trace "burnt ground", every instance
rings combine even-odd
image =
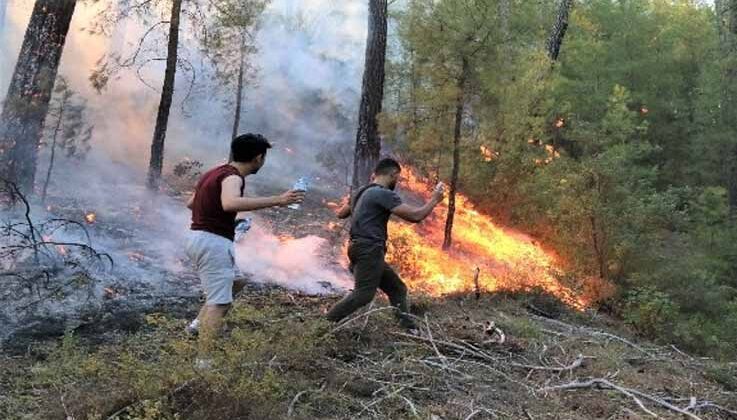
[[[383,297],[338,327],[325,322],[322,315],[339,297],[309,296],[279,288],[253,285],[236,300],[223,339],[218,343],[212,370],[195,369],[196,342],[181,331],[197,310],[197,299],[181,299],[174,307],[150,305],[135,321],[123,328],[119,323],[88,322],[71,329],[62,337],[34,337],[19,350],[0,354],[0,418],[15,419],[369,419],[635,419],[651,417],[717,419],[737,418],[737,363],[696,357],[664,343],[656,344],[636,336],[619,321],[596,311],[576,312],[542,294],[491,294],[436,297],[413,295],[412,309],[423,328],[420,336],[407,336],[397,325]],[[339,239],[342,226],[327,224],[334,219],[322,201],[335,199],[337,194],[325,193],[310,196],[301,217],[281,208],[263,213],[278,234],[297,236],[316,233]],[[325,249],[325,259],[338,257],[340,246]],[[151,266],[151,275],[163,275]]]

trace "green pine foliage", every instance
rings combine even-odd
[[[735,355],[737,338],[737,232],[728,198],[731,159],[736,141],[729,103],[724,101],[725,69],[737,58],[726,56],[720,45],[720,27],[712,7],[690,0],[592,0],[575,2],[559,61],[551,63],[543,48],[558,2],[543,0],[541,8],[519,0],[414,0],[394,13],[397,40],[392,46],[383,129],[393,147],[428,175],[447,180],[451,165],[452,116],[460,56],[470,57],[472,72],[463,125],[460,189],[495,215],[551,244],[569,263],[569,269],[581,279],[602,276],[617,286],[618,294],[606,303],[641,334],[676,343],[691,351],[722,356]],[[505,2],[510,14],[497,13]]]

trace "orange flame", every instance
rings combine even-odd
[[[499,153],[492,150],[488,147],[484,145],[480,145],[480,151],[485,161],[488,162],[492,161],[494,159],[499,156]]]
[[[507,290],[512,291],[528,290],[539,287],[575,308],[583,309],[589,302],[558,281],[555,274],[561,273],[562,263],[555,254],[543,248],[526,235],[500,226],[493,222],[492,218],[477,211],[465,196],[457,193],[455,218],[453,229],[453,247],[448,251],[443,251],[440,246],[443,241],[447,205],[443,202],[426,221],[418,225],[392,221],[389,226],[390,240],[387,259],[399,269],[408,285],[415,290],[422,290],[434,296],[457,292],[467,292],[474,289],[474,274],[476,267],[480,267],[479,285],[482,290],[489,291]],[[430,185],[408,170],[402,186],[413,193],[429,199]]]

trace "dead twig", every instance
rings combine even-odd
[[[389,310],[396,310],[396,308],[392,306],[387,307],[382,307],[367,311],[361,314],[343,321],[329,332],[334,333],[348,325],[360,319],[371,315],[377,312]]]
[[[571,371],[582,366],[585,359],[593,358],[581,355],[583,354],[579,354],[575,360],[571,364],[567,366],[558,367],[544,366],[540,366],[521,364],[513,362],[507,363],[513,367],[525,369],[546,371],[559,372],[564,372]]]

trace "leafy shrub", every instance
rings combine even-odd
[[[624,319],[629,324],[639,333],[646,336],[655,337],[667,331],[675,316],[677,307],[668,295],[652,287],[641,287],[631,291],[625,299],[625,304]]]

